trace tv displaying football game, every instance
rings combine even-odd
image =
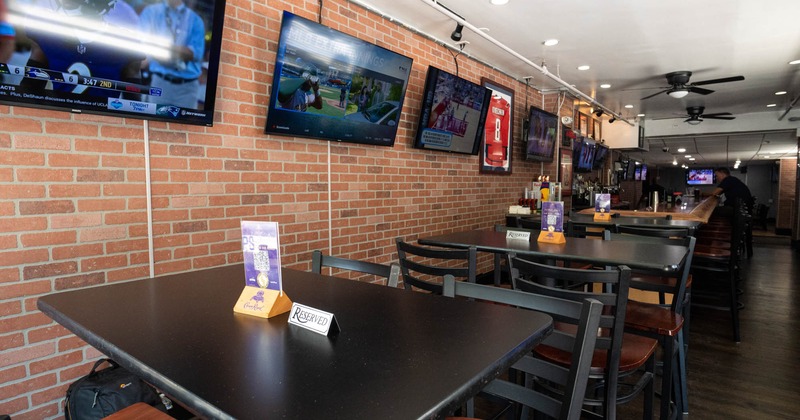
[[[526,141],[526,159],[529,160],[549,162],[553,161],[558,127],[558,116],[535,107],[531,106],[528,121],[528,133]]]
[[[219,57],[226,0],[196,0],[184,5],[180,0],[169,0],[181,6],[174,11],[163,1],[105,0],[51,0],[43,1],[9,0],[7,19],[14,29],[15,51],[8,57],[0,57],[0,104],[53,109],[77,113],[81,112],[209,126],[213,124]]]
[[[715,185],[715,174],[713,168],[697,168],[695,169],[688,169],[686,172],[686,185]]]
[[[479,151],[491,95],[491,91],[485,87],[436,68],[429,67],[427,74],[419,123],[414,145],[415,148],[476,155]]]
[[[413,59],[284,11],[265,130],[266,133],[386,146],[394,145]]]

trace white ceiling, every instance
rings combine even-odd
[[[549,71],[625,119],[633,120],[642,112],[646,120],[685,116],[687,106],[705,106],[705,113],[729,112],[735,115],[758,113],[771,120],[800,118],[800,103],[787,113],[792,103],[800,94],[800,65],[788,65],[790,61],[800,59],[800,0],[673,0],[669,1],[617,0],[594,1],[576,0],[511,0],[505,6],[494,6],[487,0],[448,0],[439,2],[463,18],[467,25],[463,32],[464,55],[487,63],[519,80],[531,76],[531,86],[546,92],[560,87],[539,70],[472,31],[469,27],[486,28],[486,34],[525,59]],[[693,137],[690,129],[676,140],[671,135],[648,140],[653,146],[648,154],[636,153],[653,164],[671,163],[675,153],[662,153],[662,146],[674,151],[681,145],[701,156],[705,165],[732,164],[731,152],[735,150],[743,162],[763,160],[758,150],[775,149],[769,159],[796,155],[797,135],[792,132],[707,136]],[[436,0],[352,0],[450,46],[456,46],[449,36],[456,26],[453,19],[435,8]],[[691,94],[680,100],[664,94],[645,100],[640,99],[667,87],[665,73],[684,70],[693,72],[690,82],[742,75],[746,80],[701,86],[716,91],[708,95]],[[542,41],[553,38],[560,40],[557,46],[545,47]],[[586,71],[578,71],[577,66],[586,64],[592,67]],[[669,121],[682,125],[684,117]],[[602,83],[612,84],[610,89],[599,88]],[[777,91],[787,91],[786,95],[776,96]]]

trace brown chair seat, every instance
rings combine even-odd
[[[634,371],[643,366],[656,350],[657,344],[657,340],[633,334],[624,333],[621,351],[619,370],[621,374]],[[569,366],[572,358],[571,353],[552,347],[545,345],[539,345],[534,350],[534,354],[551,362],[564,366]],[[592,360],[591,374],[596,375],[601,375],[606,371],[608,351],[600,349],[595,349]],[[559,323],[554,323],[554,328],[574,334],[575,325]]]
[[[676,336],[683,326],[684,322],[683,316],[674,312],[670,308],[664,307],[658,305],[629,300],[626,309],[625,327],[629,329],[673,337]]]
[[[634,273],[631,278],[631,283],[637,288],[644,290],[652,290],[645,285],[651,285],[653,290],[663,290],[667,288],[672,288],[673,290],[676,286],[676,282],[680,279],[673,277],[668,277],[639,273]],[[692,283],[692,274],[687,275],[686,288],[690,290]]]
[[[712,247],[699,245],[695,247],[694,254],[695,257],[710,258],[722,258],[726,259],[731,257],[731,249],[715,248]]]
[[[143,402],[138,402],[114,413],[104,418],[104,420],[175,420],[174,418],[150,405]]]

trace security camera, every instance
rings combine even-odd
[[[670,150],[670,148],[668,147],[663,147],[662,150],[664,152],[669,152]]]

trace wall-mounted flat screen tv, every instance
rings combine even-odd
[[[578,158],[573,164],[575,172],[590,172],[593,168],[596,149],[596,142],[588,138],[582,138],[582,144]]]
[[[642,169],[642,167],[641,166],[637,166],[635,169],[635,173],[634,180],[637,181],[641,181],[642,179],[641,175]]]
[[[88,113],[211,126],[213,121],[220,50],[226,0],[197,0],[174,16],[166,11],[166,2],[138,2],[118,0],[43,1],[9,0],[8,21],[15,29],[15,52],[0,65],[0,103],[81,113]]]
[[[715,185],[715,174],[713,168],[698,168],[696,169],[688,169],[686,172],[686,185]]]
[[[434,67],[429,67],[427,74],[419,123],[414,145],[415,148],[467,154],[478,154],[492,91],[484,87]]]
[[[603,144],[596,144],[595,157],[594,155],[593,169],[601,169],[605,163],[606,157],[608,156],[609,148]]]
[[[265,131],[266,133],[386,146],[394,145],[412,62],[410,58],[284,11]]]
[[[553,161],[558,127],[558,116],[540,109],[532,106],[530,110],[528,121],[529,125],[528,135],[526,141],[526,159],[529,160],[549,162]]]

